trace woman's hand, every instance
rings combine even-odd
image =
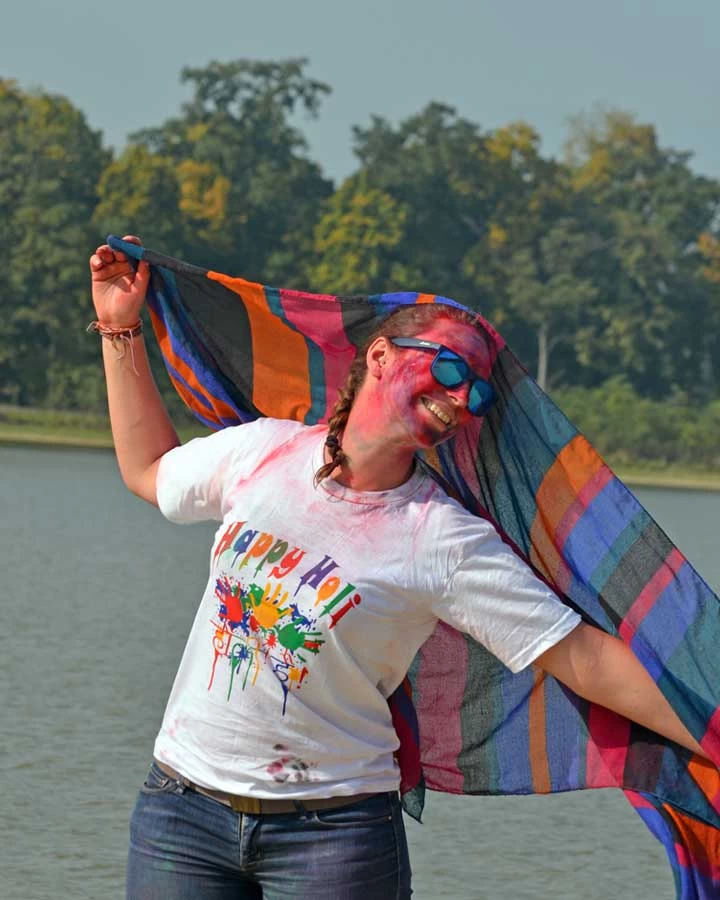
[[[135,271],[126,255],[104,244],[99,246],[89,260],[92,279],[92,296],[98,320],[102,324],[121,328],[134,326],[139,320],[149,281],[150,268],[147,262],[140,261]],[[131,235],[123,237],[125,241],[140,244],[140,238]]]

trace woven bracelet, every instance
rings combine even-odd
[[[104,339],[110,341],[116,352],[118,359],[123,359],[129,346],[134,374],[139,375],[135,361],[134,343],[133,339],[141,334],[143,330],[142,321],[138,320],[135,325],[126,327],[118,327],[104,324],[98,321],[92,321],[85,330],[99,334]]]
[[[130,326],[118,327],[104,324],[98,321],[94,321],[89,324],[87,328],[87,332],[94,332],[111,341],[117,337],[131,339],[141,334],[143,330],[142,320],[138,320],[137,324]]]

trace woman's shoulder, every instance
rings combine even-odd
[[[260,417],[244,423],[229,426],[211,436],[215,440],[221,441],[228,446],[236,445],[240,446],[255,442],[270,444],[283,441],[303,432],[310,432],[310,428],[299,422],[265,417]]]
[[[440,541],[445,548],[458,548],[458,544],[476,541],[483,542],[490,538],[498,537],[497,528],[488,516],[471,512],[457,499],[449,495],[441,485],[434,481],[425,499],[426,506],[423,517],[426,526]]]
[[[279,419],[268,417],[259,417],[246,423],[232,427],[239,439],[248,436],[252,433],[271,438],[276,436],[280,439],[293,436],[298,433],[311,431],[310,427],[298,421]]]
[[[296,421],[276,419],[268,417],[262,417],[251,421],[225,430],[231,432],[225,439],[226,446],[234,450],[234,456],[239,460],[246,458],[260,460],[285,445],[295,444],[306,436],[310,437],[317,429]]]
[[[196,465],[202,468],[206,465],[211,468],[223,464],[232,468],[233,463],[251,462],[290,440],[296,435],[311,430],[302,424],[297,422],[262,417],[242,424],[228,426],[220,430],[201,437],[197,437],[167,453],[163,459],[166,470],[174,466]]]
[[[227,486],[254,472],[285,445],[289,445],[300,434],[310,433],[314,430],[299,423],[266,418],[225,428],[204,437],[198,437],[170,451],[163,456],[158,472],[158,498],[167,517],[172,518],[174,513],[166,512],[187,501],[205,511],[212,510],[217,514],[219,500]],[[213,497],[214,507],[208,498]]]

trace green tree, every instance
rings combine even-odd
[[[326,203],[325,212],[316,227],[314,248],[316,263],[309,271],[311,284],[320,291],[339,294],[374,293],[406,288],[408,275],[396,260],[397,249],[403,239],[408,213],[404,205],[379,189],[368,187],[366,177],[362,174],[347,179]]]
[[[83,329],[91,315],[85,251],[93,245],[94,235],[90,222],[97,199],[96,184],[111,154],[102,147],[100,133],[90,130],[82,113],[65,98],[40,92],[24,93],[11,81],[0,82],[0,255],[0,373],[3,395],[14,402],[39,405],[48,401],[70,407],[98,401],[97,346],[84,338]]]
[[[545,230],[536,232],[532,241],[511,253],[507,262],[507,297],[509,309],[526,328],[532,328],[536,339],[537,381],[544,390],[549,387],[550,353],[562,341],[571,342],[575,336],[584,309],[595,299],[596,290],[590,279],[582,275],[582,264],[587,254],[592,251],[590,239],[573,219],[558,219]]]
[[[181,189],[174,161],[139,146],[130,146],[104,170],[98,185],[98,202],[93,218],[99,237],[111,233],[134,233],[140,235],[146,246],[161,249],[170,255],[182,255],[186,249],[184,220],[181,211]]]
[[[304,136],[292,123],[292,117],[302,112],[314,117],[330,87],[305,75],[306,60],[293,59],[277,62],[242,60],[226,63],[213,62],[204,68],[184,68],[180,79],[193,87],[193,97],[184,105],[181,114],[156,128],[147,129],[131,136],[132,143],[175,167],[186,255],[219,270],[234,271],[259,280],[292,283],[304,278],[312,246],[312,232],[319,216],[321,203],[333,188],[306,154],[307,146]]]
[[[707,298],[707,314],[702,326],[705,332],[705,351],[702,363],[701,375],[704,384],[708,386],[707,396],[712,397],[717,396],[717,390],[720,383],[720,242],[716,234],[708,231],[701,234],[698,241],[698,247],[700,254],[700,276]]]
[[[486,308],[487,297],[479,295],[476,284],[466,275],[464,261],[469,250],[486,235],[490,216],[497,202],[497,190],[490,177],[484,135],[478,125],[458,116],[452,107],[432,102],[423,110],[395,127],[383,118],[374,116],[368,128],[354,127],[354,149],[367,184],[394,199],[405,212],[402,237],[394,251],[395,260],[409,279],[404,289],[425,291],[448,295],[477,309]]]
[[[575,349],[578,331],[595,294],[587,260],[603,246],[602,237],[595,233],[587,207],[573,189],[565,166],[540,155],[540,136],[527,124],[520,122],[499,129],[487,137],[486,153],[496,196],[486,233],[467,254],[464,261],[465,270],[482,291],[493,298],[492,308],[494,321],[524,359],[535,362],[538,383],[545,389],[549,385],[551,353],[564,349],[564,366],[553,366],[553,372],[571,380],[578,365]]]
[[[709,232],[705,232],[700,235],[698,243],[699,249],[702,256],[703,269],[702,274],[709,281],[715,284],[720,284],[720,240],[714,235]]]
[[[708,362],[718,351],[717,336],[708,334],[702,323],[706,322],[713,302],[707,282],[698,277],[698,239],[709,228],[720,208],[720,184],[691,172],[689,165],[690,154],[659,146],[654,126],[641,124],[625,112],[611,111],[589,118],[577,118],[572,126],[566,154],[576,190],[594,205],[596,218],[610,245],[609,259],[594,272],[599,298],[593,323],[586,331],[584,353],[595,360],[596,376],[600,381],[614,372],[624,371],[642,394],[662,397],[677,388],[696,396],[708,390]]]

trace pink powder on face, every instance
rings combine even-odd
[[[393,369],[389,369],[385,389],[386,405],[390,413],[395,415],[405,429],[414,439],[417,447],[425,449],[434,446],[445,438],[446,430],[442,423],[424,406],[422,398],[434,399],[443,405],[447,403],[446,397],[437,397],[439,386],[430,372],[429,365],[433,357],[424,351],[410,352],[406,355],[413,357],[404,364],[404,360],[397,360]]]
[[[404,429],[418,449],[428,449],[446,440],[459,428],[471,422],[472,418],[466,407],[469,388],[467,384],[451,389],[438,384],[430,369],[435,354],[426,350],[391,347],[379,407],[373,411],[376,415],[386,416]],[[460,355],[479,377],[489,377],[492,361],[487,346],[481,335],[471,326],[441,317],[417,336],[442,344]],[[436,403],[450,414],[456,424],[449,431],[424,404],[423,399]]]

